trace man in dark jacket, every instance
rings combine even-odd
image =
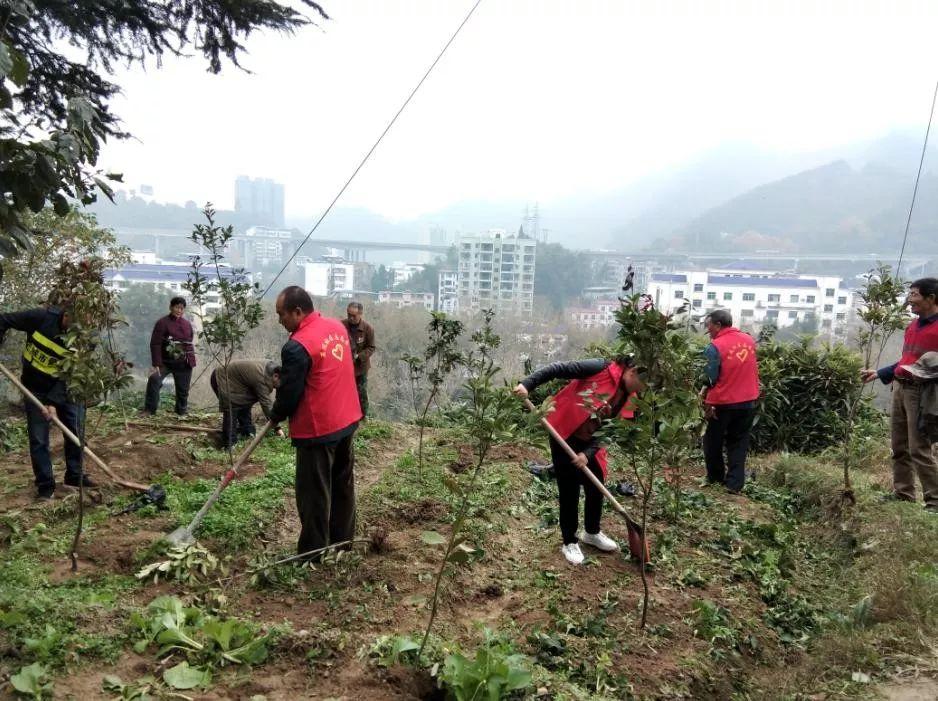
[[[362,318],[363,306],[360,302],[351,302],[347,308],[347,317],[341,321],[348,331],[349,337],[352,344],[356,384],[363,416],[368,414],[367,375],[370,369],[370,359],[375,350],[375,336],[373,327]]]
[[[49,425],[52,415],[56,415],[71,432],[78,435],[82,408],[69,400],[65,383],[58,375],[59,361],[69,353],[64,337],[70,324],[69,314],[54,306],[0,315],[0,345],[8,329],[26,332],[27,337],[22,359],[22,381],[25,387],[41,401],[45,408],[40,410],[27,400],[25,404],[31,461],[38,495],[40,499],[52,499],[56,486],[49,448]],[[86,487],[95,487],[94,481],[82,473],[82,455],[78,446],[66,439],[64,445],[66,468],[65,485],[78,487],[80,478]]]
[[[170,303],[170,313],[157,321],[151,335],[150,345],[152,365],[148,379],[145,398],[144,413],[155,414],[158,408],[160,391],[166,376],[172,374],[175,386],[175,412],[179,415],[186,414],[192,371],[196,364],[193,329],[191,323],[183,317],[187,301],[182,297],[174,297]]]
[[[255,436],[255,426],[251,415],[253,404],[258,403],[265,416],[270,420],[273,390],[279,386],[280,368],[274,361],[245,359],[232,361],[225,367],[213,370],[210,379],[211,387],[219,401],[219,409],[222,413],[222,435],[223,447],[228,448],[239,439]]]
[[[276,309],[281,324],[291,335],[282,349],[280,383],[270,418],[275,424],[289,417],[290,435],[296,451],[296,499],[301,525],[297,551],[302,554],[352,540],[355,532],[355,512],[353,435],[362,416],[356,389],[351,345],[347,331],[339,321],[327,318],[314,311],[312,298],[302,287],[291,286],[284,289],[277,298]],[[319,552],[310,559],[318,559]]]
[[[585,466],[603,483],[607,473],[607,458],[605,449],[594,435],[606,417],[631,418],[633,414],[628,405],[629,397],[645,388],[630,357],[624,356],[612,361],[597,359],[554,363],[536,371],[521,381],[513,390],[516,395],[525,397],[537,387],[554,379],[572,380],[554,396],[553,410],[546,416],[547,420],[577,455],[577,461],[572,461],[563,448],[551,436],[550,447],[559,491],[559,520],[563,540],[562,553],[569,563],[579,566],[585,558],[578,544],[583,542],[605,552],[619,550],[619,545],[600,530],[603,495],[580,470]],[[577,538],[580,486],[585,494],[584,533]]]

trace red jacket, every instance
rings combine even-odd
[[[759,398],[759,381],[755,342],[751,336],[733,327],[729,327],[721,330],[712,341],[720,356],[720,373],[717,382],[707,393],[705,403],[711,405],[727,405],[753,401]]]
[[[306,379],[304,391],[298,407],[290,417],[290,435],[293,439],[316,438],[337,432],[360,420],[362,416],[355,379],[352,352],[347,331],[339,321],[321,316],[320,312],[313,312],[302,320],[299,326],[291,335],[291,339],[303,346],[312,361]]]
[[[895,369],[896,376],[907,379],[911,377],[906,371],[900,368],[904,365],[914,364],[924,353],[931,351],[938,351],[938,320],[923,325],[917,318],[907,328],[905,332],[902,355]]]
[[[591,412],[583,405],[588,402],[594,410],[599,408],[605,400],[609,400],[614,394],[623,374],[623,369],[616,363],[609,363],[604,370],[585,379],[572,380],[554,396],[553,409],[546,417],[548,421],[564,439],[568,439],[584,422],[591,418]],[[608,458],[606,448],[602,447],[595,454],[596,459],[602,470],[605,479],[608,469]],[[632,419],[635,415],[627,401],[618,415],[622,418]],[[592,392],[588,398],[580,395],[587,390]]]

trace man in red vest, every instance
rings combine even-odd
[[[550,443],[552,458],[559,491],[559,519],[563,540],[562,553],[570,564],[579,565],[585,559],[578,542],[585,543],[607,553],[619,550],[619,545],[600,530],[603,496],[581,471],[580,466],[586,466],[603,482],[607,475],[607,453],[594,435],[602,423],[602,419],[614,416],[631,419],[633,413],[628,407],[628,398],[644,388],[631,358],[626,356],[612,362],[602,359],[554,363],[536,371],[519,383],[514,390],[515,395],[525,397],[538,386],[555,379],[572,380],[553,397],[553,409],[547,416],[548,421],[579,456],[575,463],[551,436]],[[578,540],[579,498],[581,484],[585,495],[584,532]]]
[[[708,483],[723,483],[730,493],[739,493],[744,487],[746,458],[760,390],[755,343],[751,336],[732,326],[732,316],[728,310],[715,310],[706,317],[705,322],[712,343],[705,349],[706,361],[706,384],[703,391],[707,427],[703,442]]]
[[[893,498],[905,501],[916,501],[915,476],[917,472],[924,493],[925,509],[938,514],[938,464],[931,443],[919,427],[921,385],[915,382],[915,377],[903,367],[914,364],[925,352],[938,351],[938,278],[922,278],[911,283],[908,298],[909,309],[918,317],[906,328],[901,358],[897,363],[877,370],[863,370],[863,380],[868,383],[878,378],[886,385],[895,381],[891,417],[891,441],[893,465]]]
[[[289,286],[278,295],[275,308],[281,324],[291,335],[282,349],[280,383],[270,417],[275,424],[289,417],[290,436],[296,451],[296,499],[301,528],[296,551],[301,554],[353,539],[355,531],[355,514],[353,434],[362,416],[357,393],[352,352],[347,331],[339,321],[324,317],[314,309],[310,295],[301,287]],[[309,558],[318,561],[321,552]]]

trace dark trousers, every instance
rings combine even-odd
[[[551,453],[559,492],[559,521],[564,545],[578,542],[576,535],[579,517],[579,505],[580,489],[582,485],[585,498],[584,513],[584,528],[587,533],[594,534],[599,533],[603,500],[603,496],[581,471],[571,460],[567,454],[554,439],[550,438]],[[566,441],[575,452],[581,452],[592,442],[579,440],[572,437]],[[602,470],[594,457],[589,460],[588,467],[600,482],[604,481]]]
[[[745,465],[750,439],[750,432],[756,412],[756,408],[731,408],[715,406],[716,416],[709,420],[703,442],[708,482],[723,483],[729,490],[740,490],[745,484]],[[724,461],[724,448],[726,453],[726,461]]]
[[[255,435],[256,429],[251,414],[252,405],[242,406],[227,406],[222,404],[222,441],[224,447],[230,447],[240,438],[247,438]],[[219,394],[217,380],[217,370],[213,370],[210,376],[210,385],[217,398]]]
[[[27,402],[25,406],[31,461],[37,489],[41,492],[48,492],[54,490],[55,482],[49,447],[50,422],[43,417],[38,408]],[[64,447],[66,469],[65,474],[67,481],[77,484],[82,472],[82,452],[70,439],[65,438]],[[79,436],[79,421],[81,417],[82,408],[78,405],[70,403],[50,403],[55,407],[58,418],[74,435]]]
[[[367,416],[368,410],[367,377],[367,373],[359,375],[356,375],[356,384],[361,408],[363,416]]]
[[[180,415],[184,415],[187,411],[188,400],[192,371],[190,366],[160,366],[158,374],[151,375],[148,379],[146,391],[144,409],[155,414],[159,406],[159,396],[164,380],[168,375],[172,374],[175,385],[175,412]]]
[[[296,502],[301,525],[301,530],[297,546],[297,553],[303,553],[322,548],[334,543],[351,540],[355,533],[355,506],[353,433],[335,443],[303,445],[296,448]],[[310,559],[319,560],[318,554]]]
[[[227,447],[234,444],[237,440],[254,436],[256,431],[251,412],[252,406],[232,406],[231,411],[225,410],[222,413],[222,439],[225,446]]]

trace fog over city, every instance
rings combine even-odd
[[[483,2],[321,229],[323,236],[361,238],[366,225],[380,238],[420,236],[431,225],[455,232],[519,226],[525,206],[537,204],[550,241],[573,247],[632,249],[662,242],[680,246],[703,245],[700,235],[758,235],[758,249],[842,248],[855,236],[864,251],[898,249],[934,91],[936,4],[923,2],[657,3],[545,2]],[[289,38],[272,34],[249,38],[245,73],[228,67],[218,76],[207,74],[201,61],[167,58],[161,67],[117,73],[125,93],[113,105],[135,139],[107,142],[101,163],[124,174],[128,188],[150,185],[158,202],[212,201],[221,209],[233,209],[235,176],[268,177],[285,185],[286,224],[306,230],[339,189],[471,7],[471,2],[327,2],[330,18]],[[938,221],[934,154],[928,153],[913,230],[912,246],[926,246],[928,222]]]

